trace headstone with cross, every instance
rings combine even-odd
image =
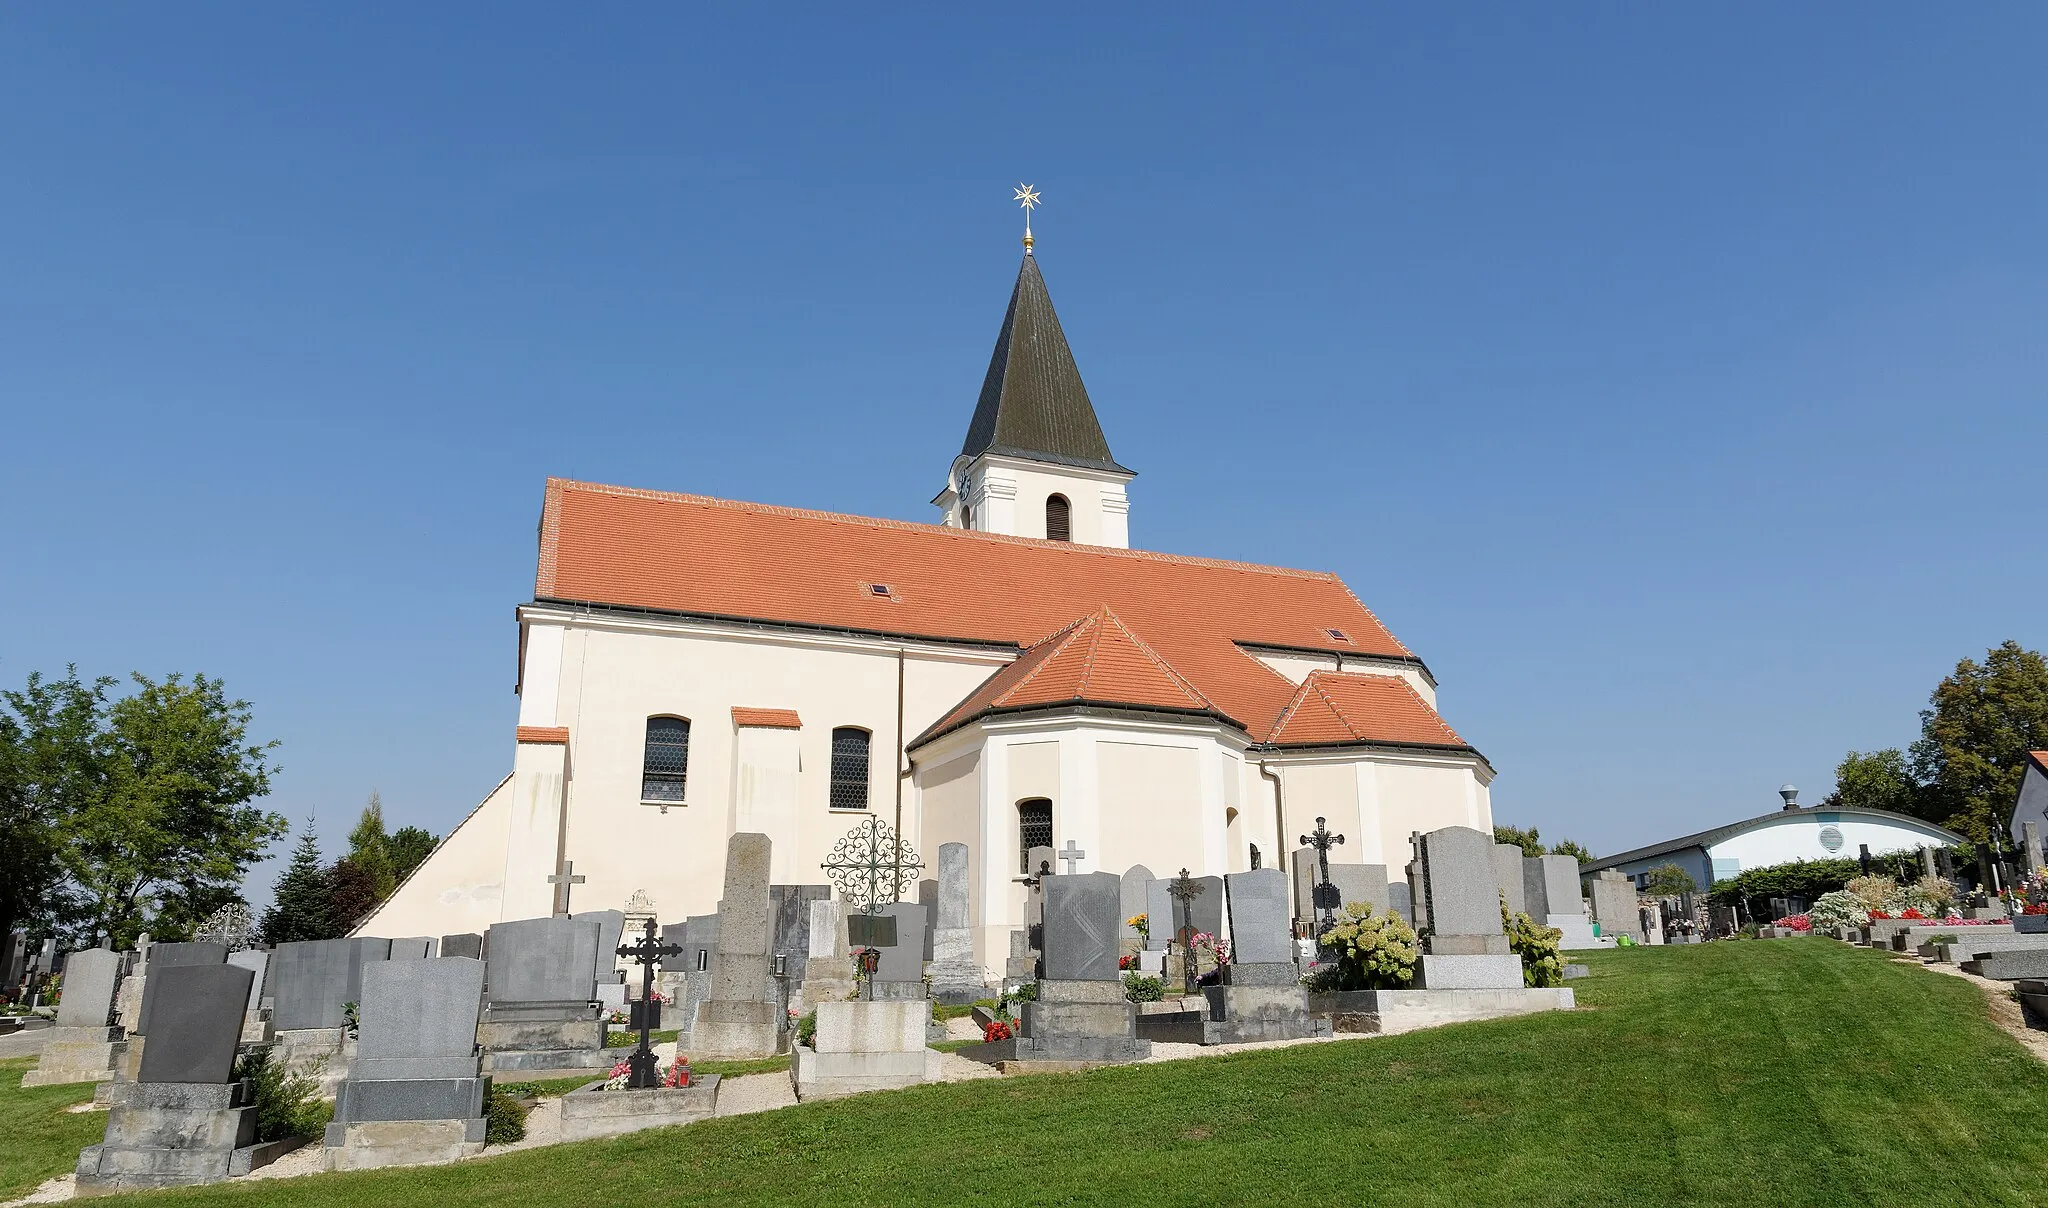
[[[1315,831],[1300,837],[1301,846],[1315,849],[1317,858],[1317,876],[1312,892],[1312,904],[1318,915],[1319,923],[1316,934],[1320,935],[1334,925],[1334,911],[1342,905],[1340,892],[1330,879],[1328,854],[1331,846],[1344,844],[1345,836],[1328,831],[1325,817],[1317,817]]]
[[[1072,875],[1078,873],[1078,863],[1087,856],[1086,852],[1078,847],[1075,841],[1069,838],[1057,856],[1066,865],[1065,874]]]
[[[848,908],[848,937],[865,992],[872,993],[873,975],[880,970],[880,949],[899,946],[898,919],[890,908],[901,902],[903,891],[915,884],[923,865],[917,854],[885,821],[870,816],[837,842],[828,858],[820,866]],[[914,959],[921,959],[922,933],[916,939],[919,950]]]
[[[652,992],[656,963],[681,954],[681,946],[664,942],[657,937],[655,920],[648,918],[644,923],[644,935],[634,943],[618,946],[617,955],[633,960],[641,966],[643,978],[643,993],[637,1006],[639,1046],[628,1058],[630,1072],[628,1086],[634,1089],[650,1089],[658,1086],[657,1061],[650,1044],[650,1030],[659,1026],[658,1007]]]
[[[1185,989],[1189,995],[1197,993],[1197,964],[1193,952],[1193,938],[1196,932],[1192,919],[1192,905],[1195,899],[1206,892],[1207,887],[1192,877],[1188,868],[1183,867],[1178,877],[1169,885],[1168,892],[1176,900],[1179,923],[1176,933],[1181,950]]]
[[[564,860],[560,872],[545,877],[547,882],[555,887],[553,913],[557,916],[567,916],[570,912],[570,894],[572,886],[587,882],[587,877],[573,872],[573,862]]]

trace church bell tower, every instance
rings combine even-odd
[[[1023,259],[965,442],[951,467],[945,489],[934,499],[945,525],[1017,536],[1128,548],[1128,483],[1135,475],[1114,460],[1053,307],[1034,254],[1028,215],[1038,195],[1026,186],[1017,192],[1027,211]]]

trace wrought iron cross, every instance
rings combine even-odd
[[[1328,855],[1331,846],[1344,844],[1345,836],[1328,832],[1325,818],[1318,816],[1316,830],[1309,835],[1301,836],[1299,841],[1302,846],[1313,847],[1317,853],[1318,879],[1312,890],[1312,904],[1320,916],[1322,925],[1318,932],[1318,940],[1322,931],[1327,931],[1333,924],[1338,891],[1330,881]]]
[[[1193,949],[1194,930],[1191,913],[1193,900],[1205,892],[1208,887],[1191,878],[1189,869],[1183,867],[1178,878],[1169,884],[1168,893],[1179,905],[1182,920],[1177,935],[1182,946],[1185,992],[1191,995],[1197,991],[1197,972]]]
[[[619,946],[617,955],[637,961],[643,969],[643,993],[639,1005],[639,1046],[629,1057],[629,1089],[651,1089],[658,1085],[656,1058],[651,1049],[650,1030],[656,1023],[656,1004],[653,1000],[653,980],[656,963],[682,953],[680,946],[664,942],[658,938],[654,919],[646,920],[644,937],[632,944]]]
[[[880,915],[883,906],[901,900],[901,892],[914,884],[923,865],[914,849],[902,841],[891,826],[876,817],[868,817],[835,844],[830,856],[820,866],[846,902],[869,915]]]
[[[1076,873],[1076,866],[1080,860],[1086,858],[1087,854],[1084,850],[1079,849],[1074,840],[1070,838],[1066,842],[1063,849],[1058,853],[1058,859],[1067,865],[1066,872],[1070,876]]]
[[[587,877],[580,874],[573,874],[573,861],[564,861],[560,872],[546,877],[547,882],[555,887],[554,915],[560,916],[569,914],[570,887],[587,882]]]

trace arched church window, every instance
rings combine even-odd
[[[1046,535],[1049,540],[1066,542],[1071,541],[1071,509],[1069,501],[1064,495],[1054,494],[1048,497],[1046,504]]]
[[[1020,868],[1025,876],[1035,875],[1036,870],[1029,868],[1029,851],[1035,847],[1052,847],[1053,837],[1052,802],[1045,798],[1032,798],[1019,802],[1017,807],[1019,818],[1019,856]]]
[[[642,801],[682,804],[685,798],[690,723],[685,718],[658,716],[647,719],[644,751]]]
[[[870,737],[868,730],[852,727],[838,727],[832,733],[831,775],[829,805],[833,809],[866,810],[870,803],[869,767]]]

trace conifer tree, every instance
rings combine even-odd
[[[339,934],[332,916],[329,879],[321,864],[321,857],[312,822],[309,818],[288,869],[278,880],[272,905],[263,916],[262,926],[265,942],[274,945],[285,942],[334,938]]]
[[[384,826],[380,795],[374,788],[356,826],[350,835],[350,853],[346,860],[358,871],[350,877],[352,885],[356,879],[366,882],[373,899],[372,906],[385,899],[394,891],[397,879]]]

